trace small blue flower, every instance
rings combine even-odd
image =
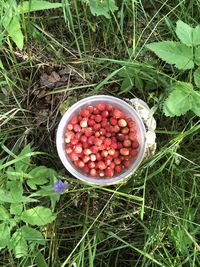
[[[55,192],[61,193],[65,191],[69,186],[69,185],[64,183],[60,180],[58,180],[58,182],[54,184],[53,189]]]

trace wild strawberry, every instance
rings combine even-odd
[[[110,146],[112,142],[111,139],[112,138],[106,138],[104,141],[104,142],[106,146]]]
[[[95,121],[98,123],[102,121],[102,116],[98,114],[98,115],[95,116]]]
[[[136,140],[135,140],[132,145],[132,149],[133,148],[135,149],[139,147],[139,142]]]
[[[99,178],[100,177],[104,177],[105,176],[105,172],[103,170],[99,170],[98,173]]]
[[[115,150],[115,154],[113,156],[114,159],[119,157],[119,151],[117,150]]]
[[[115,158],[114,161],[115,165],[117,165],[121,164],[121,159],[119,158]]]
[[[81,153],[82,153],[83,149],[82,150],[82,145],[83,144],[79,143],[75,145],[74,148],[74,152],[78,154]]]
[[[123,112],[122,111],[118,109],[114,109],[113,112],[113,117],[119,119],[124,118],[125,117]]]
[[[76,145],[79,141],[80,140],[73,138],[75,139],[71,139],[70,143],[73,145]]]
[[[115,148],[116,150],[118,146],[117,143],[111,143],[110,148],[115,150]]]
[[[115,172],[117,173],[121,173],[122,169],[123,168],[119,165],[115,166]]]
[[[98,161],[102,160],[101,154],[98,152],[96,154],[96,160]]]
[[[105,135],[106,131],[104,128],[101,128],[99,131],[100,135]]]
[[[120,131],[120,127],[118,125],[114,125],[116,126],[113,126],[113,131],[114,133],[118,133]]]
[[[121,133],[126,135],[127,134],[129,133],[129,128],[127,127],[125,127],[121,129]]]
[[[89,167],[86,165],[85,165],[83,169],[83,172],[86,174],[88,174],[90,171]]]
[[[83,109],[81,112],[81,116],[84,118],[91,116],[90,115],[90,111],[87,109]]]
[[[94,109],[95,108],[91,105],[90,104],[87,108],[87,111],[88,109],[90,113],[92,113]]]
[[[66,148],[66,153],[68,154],[72,153],[73,150],[71,146]]]
[[[125,140],[125,136],[126,135],[120,133],[116,134],[116,137],[118,141],[124,141]]]
[[[73,128],[74,131],[77,132],[81,132],[81,128],[79,124],[75,124]]]
[[[118,122],[119,127],[126,127],[127,125],[127,124],[126,120],[122,119],[119,119]]]
[[[67,126],[67,130],[69,130],[69,131],[73,130],[73,124],[69,123]]]
[[[88,119],[88,125],[92,127],[93,126],[96,124],[95,120],[91,119]]]
[[[99,108],[98,110],[96,107],[95,108],[94,106],[93,114],[97,115],[100,114]]]
[[[135,149],[131,150],[131,153],[130,153],[132,157],[137,157],[138,153],[139,152]]]
[[[117,142],[117,148],[120,149],[124,146],[123,145],[121,142]]]
[[[90,158],[88,155],[84,155],[83,158],[83,162],[85,163],[89,162]]]
[[[124,156],[129,155],[129,149],[125,148],[121,148],[120,150],[120,154]]]
[[[128,136],[131,141],[135,141],[136,137],[136,134],[132,132],[130,132]]]
[[[85,164],[83,161],[79,160],[77,162],[77,166],[80,168],[84,168]]]
[[[101,111],[104,111],[106,109],[106,105],[104,103],[101,103],[97,104],[97,109]]]
[[[96,169],[91,169],[90,171],[90,175],[93,177],[97,176],[97,172]]]
[[[88,138],[89,137],[93,134],[93,132],[92,128],[89,127],[85,129],[85,134]]]
[[[97,131],[101,128],[101,124],[97,123],[93,126],[93,130],[96,131]]]
[[[102,158],[103,157],[107,157],[108,155],[108,151],[107,150],[103,150],[101,153]]]
[[[106,169],[106,165],[103,161],[99,161],[97,164],[97,167],[101,170],[102,170]]]
[[[90,169],[95,168],[96,168],[96,166],[95,162],[91,161],[90,160],[87,164],[87,165]]]
[[[102,140],[100,138],[96,138],[94,139],[94,143],[96,146],[100,146],[102,144]]]
[[[131,162],[130,160],[125,160],[121,163],[125,166],[123,167],[127,167],[126,168],[130,166]]]
[[[107,104],[106,107],[107,112],[108,111],[112,111],[113,109],[113,108],[112,104]]]
[[[85,155],[89,155],[92,154],[91,150],[87,148],[83,150],[83,152]]]
[[[80,141],[83,143],[87,142],[88,138],[84,135],[83,134],[80,138]]]
[[[91,154],[90,156],[90,160],[93,162],[96,161],[96,155],[95,154]]]
[[[98,152],[98,148],[95,144],[94,146],[91,146],[90,149],[93,154],[96,154]]]
[[[126,147],[131,147],[132,142],[128,139],[123,141],[123,146]]]
[[[87,127],[88,125],[87,119],[85,118],[83,118],[80,122],[80,126],[83,128]]]
[[[112,168],[108,167],[107,168],[105,171],[106,176],[109,176],[107,177],[112,178],[114,174],[114,170]]]
[[[88,136],[88,144],[93,145],[94,143],[95,137],[94,136],[90,136],[89,138]]]
[[[100,132],[98,131],[96,132],[95,133],[95,137],[100,137]]]
[[[73,152],[72,153],[71,152],[69,156],[72,161],[77,161],[79,158],[77,153]]]
[[[73,116],[70,121],[71,125],[72,123],[73,125],[78,123],[78,120],[77,116]]]
[[[103,110],[101,114],[102,118],[107,118],[109,116],[109,112],[106,110],[104,110],[104,112]]]
[[[117,124],[117,119],[113,117],[111,117],[110,120],[110,124],[114,126],[115,125]]]

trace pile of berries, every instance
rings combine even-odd
[[[66,148],[66,153],[75,166],[81,169],[84,174],[88,174],[93,177],[97,177],[101,178],[106,177],[112,177],[116,174],[120,174],[124,168],[128,168],[131,164],[132,158],[137,157],[139,144],[137,138],[137,134],[136,123],[132,118],[128,118],[120,109],[109,104],[100,103],[96,105],[89,105],[85,107],[75,116],[74,115],[66,126],[65,138]]]

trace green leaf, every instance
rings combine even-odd
[[[37,189],[37,185],[42,185],[47,183],[50,179],[50,177],[52,174],[55,175],[55,171],[51,169],[44,166],[40,166],[33,169],[29,172],[29,176],[33,178],[28,179],[27,182],[28,186],[32,189],[35,190]]]
[[[192,106],[192,110],[196,115],[200,117],[200,93],[196,91],[193,91],[193,95]]]
[[[12,17],[13,18],[9,21],[7,21],[11,18],[7,17],[8,18],[3,20],[3,25],[5,29],[8,33],[9,35],[15,43],[20,50],[23,48],[24,41],[24,37],[22,31],[21,32],[21,27],[19,17],[17,14],[13,14]]]
[[[176,33],[178,37],[182,43],[188,46],[193,46],[193,28],[187,24],[180,20],[178,20],[176,24]]]
[[[46,262],[44,257],[41,252],[38,252],[38,253],[35,260],[37,266],[40,267],[48,267],[47,263]]]
[[[13,201],[11,202],[15,203],[22,202],[22,198],[23,190],[22,183],[19,181],[9,181],[7,184],[7,188],[10,189],[10,194],[12,198]]]
[[[17,171],[21,171],[26,172],[30,164],[30,157],[27,157],[22,160],[15,163],[16,172]],[[30,144],[29,144],[25,146],[18,156],[18,157],[27,155],[27,154],[31,153],[31,148]]]
[[[194,75],[194,80],[197,87],[200,88],[200,67],[199,67],[195,70]]]
[[[109,19],[110,17],[110,12],[114,12],[118,9],[116,5],[114,0],[105,0],[101,1],[97,0],[81,0],[84,2],[88,4],[90,8],[91,13],[95,16],[95,15],[100,16],[102,15]]]
[[[0,188],[0,202],[13,203],[15,203],[15,201],[12,196],[11,193]],[[22,199],[19,201],[25,203],[30,203],[37,202],[38,200],[28,197],[22,196]]]
[[[174,85],[172,93],[169,96],[165,101],[164,104],[163,109],[166,116],[171,116],[169,117],[184,115],[187,111],[192,110],[196,115],[200,115],[200,94],[197,92],[193,90],[193,88],[192,84],[183,82],[179,82]]]
[[[7,246],[10,239],[10,229],[7,224],[3,223],[1,223],[0,226],[0,249],[5,248]]]
[[[130,77],[126,77],[123,81],[120,88],[120,93],[124,93],[129,91],[133,86],[133,82],[131,78]]]
[[[8,167],[7,171],[6,172],[7,176],[9,180],[15,180],[19,179],[21,175],[19,174],[21,173],[16,173],[15,169],[12,167]]]
[[[19,228],[13,235],[10,241],[10,247],[13,251],[15,255],[16,258],[18,258],[27,256],[28,252],[28,248],[27,243],[25,239],[22,234],[21,230]]]
[[[193,31],[193,44],[194,46],[199,45],[200,45],[200,25],[199,25],[195,27]]]
[[[184,69],[182,70],[190,69],[194,67],[193,56],[193,52],[192,48],[188,47],[184,44],[178,43],[179,42],[168,41],[164,41],[162,42],[158,42],[152,43],[147,45],[147,48],[154,52],[156,55],[169,64],[175,64],[175,66],[179,69]]]
[[[196,48],[195,51],[195,63],[200,66],[200,46]]]
[[[19,3],[18,9],[20,13],[24,13],[36,11],[44,10],[48,9],[59,8],[63,6],[63,4],[61,3],[52,3],[47,1],[31,0],[33,1],[23,1],[20,5]]]
[[[135,87],[140,91],[142,91],[143,87],[143,82],[141,78],[137,75],[135,77]]]
[[[49,223],[50,223],[56,219],[56,217],[49,208],[46,208],[41,206],[37,206],[37,207],[29,209],[23,212],[21,218],[23,221],[32,225],[36,225],[40,226],[41,225],[45,225]]]
[[[19,229],[21,229],[22,235],[26,241],[29,241],[34,242],[38,244],[45,245],[45,243],[44,236],[37,230],[27,226],[23,226]]]
[[[10,216],[6,208],[5,209],[3,205],[1,205],[0,208],[0,221],[5,221],[9,219],[10,217]]]
[[[10,208],[10,213],[13,214],[17,215],[21,214],[23,209],[23,205],[20,203],[11,203]]]

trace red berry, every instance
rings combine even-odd
[[[113,128],[113,132],[116,133],[118,133],[120,131],[120,127],[117,125],[116,124]]]
[[[82,153],[83,148],[82,150],[82,144],[79,143],[75,145],[74,148],[74,152],[79,153],[77,154]]]
[[[81,115],[78,115],[78,121],[80,122],[83,118]]]
[[[95,137],[94,136],[90,136],[88,139],[88,144],[93,145],[94,143]]]
[[[113,108],[112,104],[108,104],[107,103],[106,108],[108,111],[112,111],[113,109]]]
[[[93,132],[92,128],[89,127],[85,129],[85,134],[88,138],[89,137],[93,134]]]
[[[94,162],[95,160],[96,162],[96,155],[95,154],[91,154],[90,156],[90,160]]]
[[[111,139],[112,138],[107,138],[104,140],[104,143],[106,146],[110,146],[112,142]]]
[[[118,166],[115,166],[115,172],[120,173],[121,173],[122,169],[120,165],[116,165]]]
[[[90,149],[86,148],[87,149],[84,149],[83,153],[86,155],[90,155],[92,153]]]
[[[98,174],[100,177],[104,177],[105,176],[105,172],[103,170],[99,170],[98,173]]]
[[[120,133],[119,132],[116,136],[117,140],[120,141],[124,141],[125,139],[125,135]]]
[[[106,110],[104,110],[104,112],[103,110],[101,114],[102,118],[107,118],[109,116],[109,112]]]
[[[103,150],[101,153],[102,158],[103,157],[107,157],[108,155],[108,151],[107,150]]]
[[[113,135],[109,132],[106,132],[105,136],[109,138],[110,137]]]
[[[71,119],[70,123],[73,124],[73,125],[78,123],[78,119],[77,116],[73,116]]]
[[[111,159],[108,155],[104,160],[104,164],[105,162],[106,166],[109,166],[111,164],[112,160],[112,157]]]
[[[72,129],[73,131],[73,124],[68,123],[70,124],[67,125],[67,129],[71,131]]]
[[[88,138],[84,135],[83,134],[80,138],[80,141],[83,143],[87,142]]]
[[[121,163],[123,163],[124,167],[129,167],[131,163],[131,161],[129,160],[125,160]]]
[[[121,142],[117,142],[117,148],[120,149],[123,147],[122,143]]]
[[[116,119],[124,118],[125,117],[123,112],[122,111],[118,109],[114,109],[113,112],[113,117],[118,118]]]
[[[132,157],[137,157],[138,153],[139,152],[135,149],[130,151],[132,152],[130,153]]]
[[[79,160],[77,162],[77,166],[80,168],[84,168],[85,164],[83,161]]]
[[[90,172],[90,170],[88,166],[86,164],[83,169],[83,172],[86,174]]]
[[[139,147],[139,142],[136,140],[135,140],[132,145],[132,148],[136,148],[135,149]]]
[[[88,125],[90,126],[94,126],[95,124],[95,120],[91,119],[88,120]]]
[[[127,127],[125,127],[121,129],[121,133],[126,135],[127,134],[129,133],[129,128]]]
[[[90,171],[90,175],[93,177],[97,176],[97,172],[96,169],[91,169]]]
[[[98,149],[101,151],[106,149],[106,146],[103,142],[102,144],[98,146]]]
[[[115,150],[115,155],[114,153],[113,158],[115,158],[119,157],[119,151],[117,150]]]
[[[129,149],[125,148],[121,148],[120,150],[120,154],[124,156],[129,155]]]
[[[119,158],[115,158],[114,161],[115,165],[119,165],[121,163],[121,159]]]
[[[101,111],[104,111],[106,109],[106,105],[104,103],[101,103],[97,104],[97,109]]]
[[[110,148],[115,150],[115,148],[116,150],[118,146],[117,143],[112,143],[110,146]]]
[[[98,131],[101,127],[101,124],[95,124],[93,127],[94,131]]]
[[[83,148],[85,149],[89,147],[89,146],[88,142],[83,142],[85,143],[82,143]]]
[[[114,170],[110,167],[108,167],[105,172],[106,175],[110,178],[112,178],[114,174]]]
[[[81,112],[82,117],[89,117],[90,113],[91,112],[87,109],[83,109]]]
[[[113,117],[111,117],[110,120],[110,124],[114,126],[115,125],[117,124],[117,119]]]
[[[102,128],[106,128],[106,127],[108,123],[107,119],[102,119],[101,126]]]
[[[100,114],[99,108],[98,110],[96,107],[95,108],[94,106],[93,114],[97,115]]]
[[[79,141],[80,140],[73,138],[75,139],[71,139],[70,143],[73,145],[76,145]]]
[[[136,137],[136,134],[132,132],[130,132],[128,136],[131,141],[135,141]]]
[[[94,109],[95,108],[91,105],[90,104],[87,108],[87,111],[88,109],[90,113],[92,113]]]
[[[81,128],[79,124],[75,124],[73,128],[74,131],[77,132],[81,132]]]
[[[87,127],[88,125],[87,119],[85,118],[83,118],[80,122],[80,126],[83,128]]]
[[[101,170],[102,170],[106,169],[106,165],[103,161],[99,161],[97,164],[97,167]]]
[[[101,154],[99,153],[100,152],[96,153],[96,160],[98,161],[102,160]]]
[[[113,149],[109,149],[108,152],[109,155],[113,156],[115,154],[115,150]]]
[[[136,135],[136,128],[135,127],[131,127],[130,129],[129,127],[129,132],[131,133],[135,133]]]
[[[69,156],[72,161],[77,161],[79,158],[77,154],[78,153],[72,152],[72,154],[71,152]]]
[[[123,141],[123,146],[126,147],[131,147],[132,142],[128,139]]]
[[[95,138],[94,140],[94,144],[97,146],[100,146],[101,145],[103,141],[99,138]]]
[[[82,133],[81,132],[77,132],[75,135],[75,137],[78,141],[82,135]]]
[[[86,163],[90,160],[90,157],[88,155],[84,155],[86,156],[83,156],[83,162]]]
[[[135,120],[134,122],[131,118],[130,120],[127,120],[129,128],[135,128],[136,126]]]
[[[98,123],[102,121],[102,116],[100,115],[96,115],[95,117],[95,121]]]
[[[95,162],[91,161],[89,161],[88,164],[87,164],[90,169],[97,167],[96,166]]]
[[[127,125],[127,124],[126,120],[122,119],[119,119],[118,122],[119,127],[126,127]]]
[[[104,128],[101,128],[99,132],[100,134],[101,135],[105,135],[106,131]]]
[[[67,155],[68,154],[72,153],[73,150],[72,147],[67,147],[66,150]]]
[[[95,154],[98,152],[98,148],[95,144],[94,146],[90,147],[92,153]]]
[[[98,131],[96,132],[95,133],[95,137],[100,137],[100,132]]]

